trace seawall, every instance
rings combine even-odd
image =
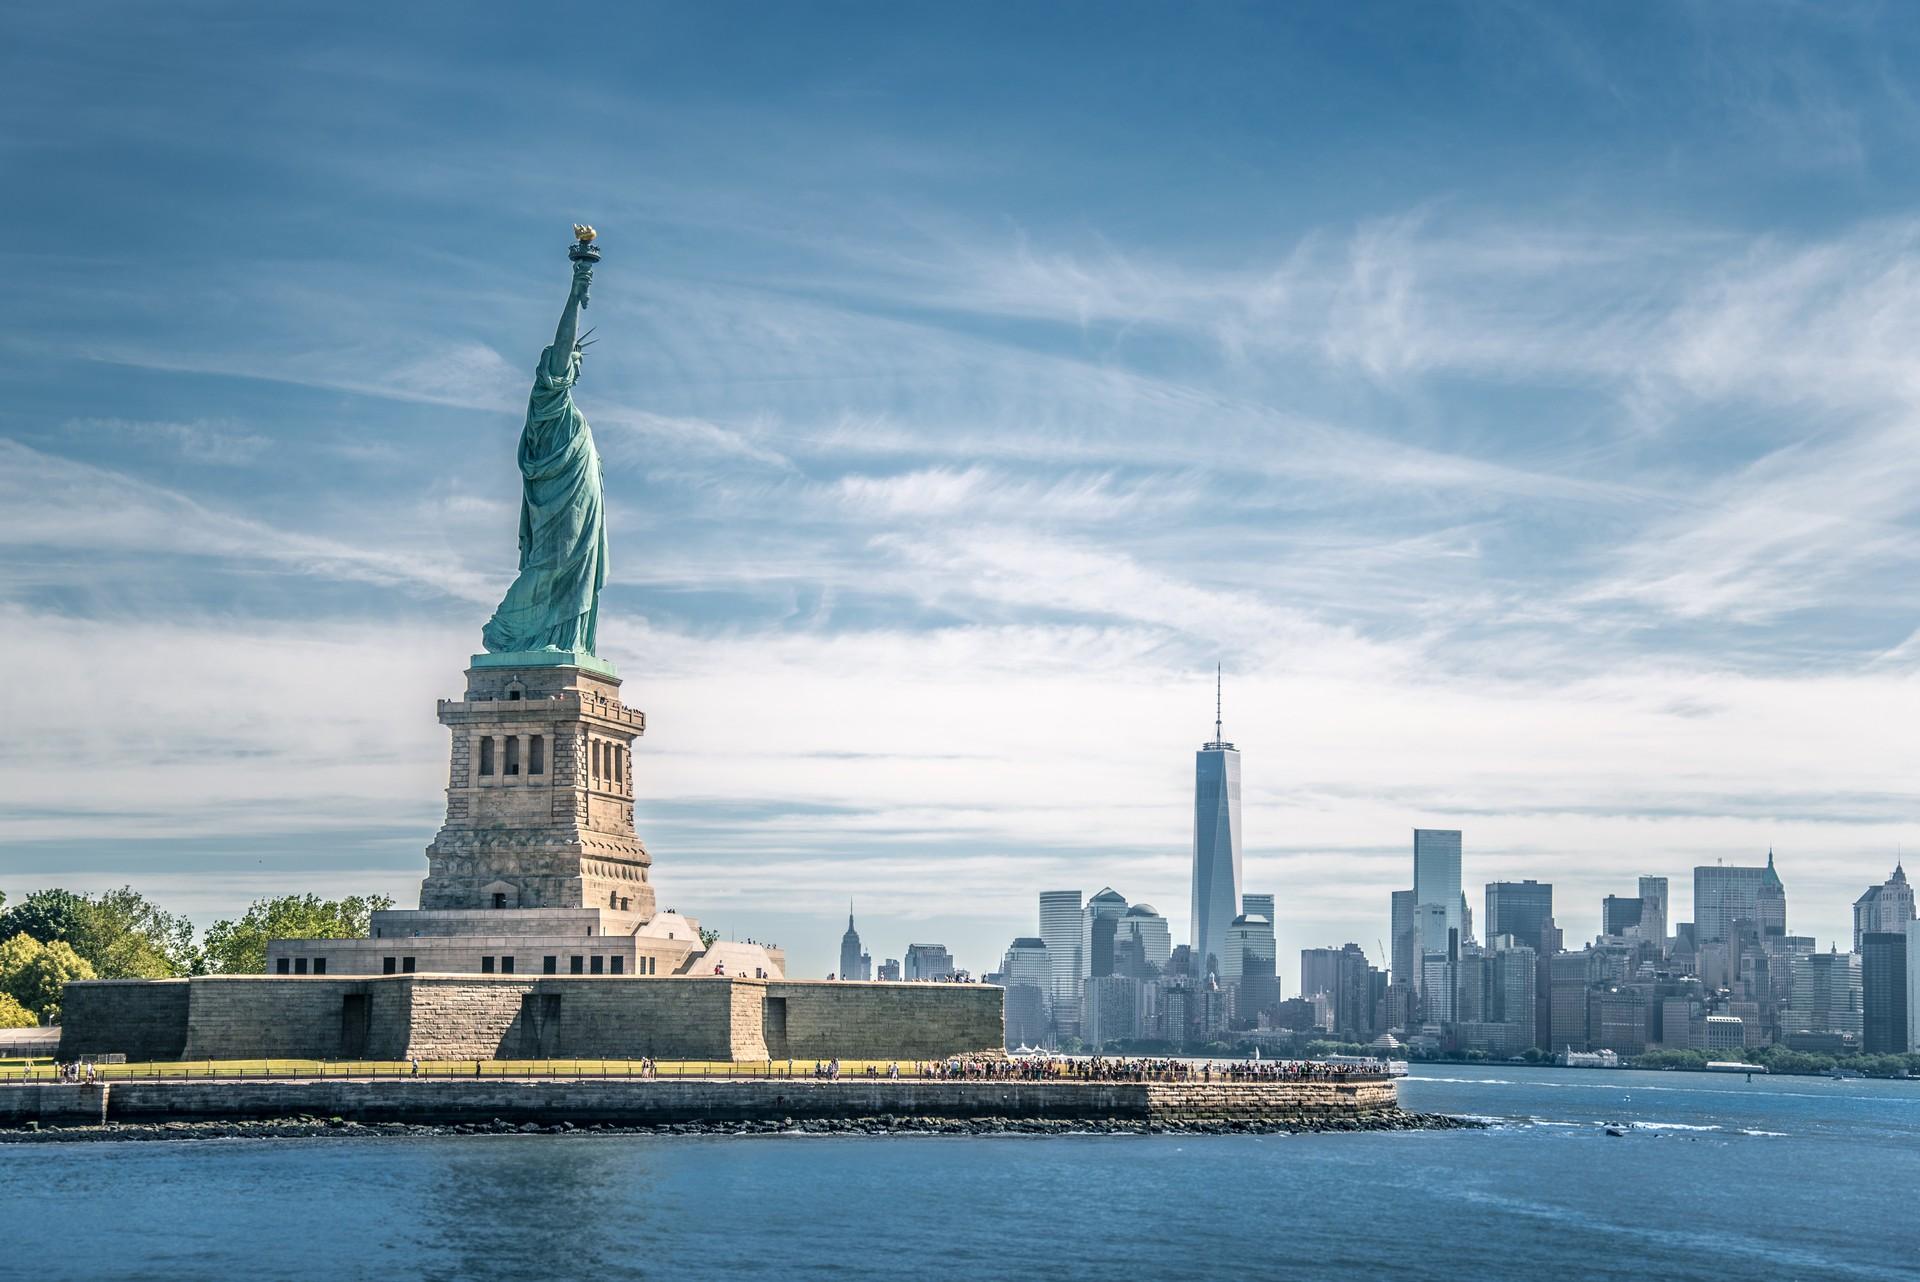
[[[1397,1113],[1397,1094],[1393,1081],[1149,1083],[969,1080],[660,1079],[478,1080],[425,1078],[392,1080],[210,1081],[118,1082],[94,1085],[47,1083],[0,1086],[0,1127],[51,1124],[149,1123],[273,1119],[308,1116],[366,1123],[474,1124],[490,1122],[655,1125],[901,1118],[984,1119],[1162,1124],[1223,1122],[1282,1125]]]
[[[443,975],[403,974],[375,976],[202,976],[182,980],[78,981],[65,986],[59,1056],[67,1060],[122,1052],[132,1061],[177,1059],[672,1059],[755,1063],[771,1059],[936,1059],[997,1053],[1004,1046],[1003,989],[981,984],[764,980],[730,977]]]

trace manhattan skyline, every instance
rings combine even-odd
[[[1214,663],[1224,663],[1243,766],[1244,883],[1278,895],[1278,954],[1354,940],[1376,955],[1412,828],[1462,829],[1468,905],[1488,881],[1552,881],[1568,938],[1597,933],[1601,897],[1665,875],[1687,920],[1693,867],[1778,860],[1792,872],[1795,930],[1846,946],[1852,903],[1920,833],[1906,744],[1920,660],[1920,392],[1920,125],[1893,65],[1917,52],[1904,25],[1862,9],[1648,12],[1253,13],[924,12],[889,27],[842,12],[607,12],[588,48],[543,45],[545,18],[426,8],[315,32],[275,13],[219,9],[191,31],[160,10],[107,5],[4,17],[8,289],[0,294],[0,659],[17,678],[0,787],[0,889],[139,887],[204,925],[267,893],[415,895],[446,748],[429,714],[510,575],[513,447],[549,261],[579,219],[606,237],[603,359],[585,377],[616,538],[602,629],[649,731],[635,759],[636,819],[655,858],[661,906],[789,947],[795,974],[829,973],[850,893],[875,960],[936,940],[976,973],[1034,925],[1038,891],[1111,886],[1162,907],[1187,938],[1194,745],[1206,738]],[[102,715],[78,718],[54,656],[104,699]]]

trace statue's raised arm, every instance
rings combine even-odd
[[[593,245],[598,233],[590,226],[575,223],[576,242],[568,254],[573,264],[573,280],[548,359],[548,372],[555,377],[565,376],[578,348],[577,329],[579,311],[588,306],[593,269],[600,256],[600,251]]]
[[[519,536],[519,573],[483,633],[483,644],[490,653],[551,652],[593,655],[596,641],[598,596],[606,579],[607,547],[602,500],[601,464],[588,425],[570,395],[580,370],[582,343],[577,335],[578,311],[586,305],[593,266],[600,258],[592,228],[575,225],[576,242],[568,254],[573,261],[573,280],[553,344],[543,355],[534,382],[517,456],[524,483]]]

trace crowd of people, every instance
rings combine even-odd
[[[1166,1058],[1032,1056],[1005,1058],[956,1058],[920,1066],[923,1076],[964,1079],[1047,1080],[1129,1082],[1255,1082],[1344,1081],[1384,1075],[1359,1065],[1329,1064],[1295,1060],[1201,1061]]]

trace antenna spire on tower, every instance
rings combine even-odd
[[[1215,743],[1222,742],[1221,692],[1222,688],[1222,665],[1217,661],[1216,666],[1216,724]]]

